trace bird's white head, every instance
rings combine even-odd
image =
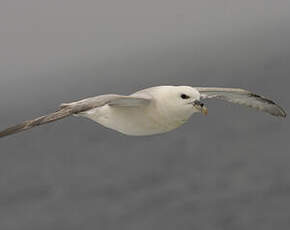
[[[167,112],[173,116],[178,117],[185,120],[189,118],[192,114],[198,112],[202,112],[203,114],[207,114],[207,110],[203,103],[200,100],[200,93],[195,88],[188,86],[161,86],[156,88],[155,93],[159,106],[164,110],[162,111]]]

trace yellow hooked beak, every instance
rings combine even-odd
[[[195,101],[193,104],[194,107],[198,110],[205,115],[209,114],[208,113],[208,109],[204,106],[204,104],[199,101]]]
[[[204,106],[200,107],[202,106],[196,105],[195,104],[195,108],[205,115],[209,114],[208,113],[208,109]]]

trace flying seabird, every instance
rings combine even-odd
[[[271,100],[243,89],[229,88],[197,87],[183,86],[157,86],[138,91],[128,96],[113,94],[109,94],[92,97],[69,103],[62,103],[57,111],[37,118],[32,120],[28,120],[4,130],[0,132],[0,137],[11,135],[37,126],[55,121],[72,115],[80,117],[86,117],[106,127],[128,135],[140,136],[151,135],[168,132],[182,125],[190,118],[192,114],[199,112],[207,115],[208,111],[202,100],[214,98],[243,105],[265,112],[278,117],[286,117],[286,113],[283,108]]]

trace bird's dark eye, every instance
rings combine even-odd
[[[182,94],[179,96],[183,99],[189,99],[190,97],[189,96],[185,94]]]

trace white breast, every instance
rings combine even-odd
[[[167,132],[176,128],[183,124],[186,121],[171,121],[162,116],[155,111],[152,113],[152,107],[146,107],[142,108],[138,107],[124,107],[114,106],[104,105],[106,106],[99,107],[81,114],[83,116],[95,121],[104,126],[111,129],[116,130],[127,135],[139,136],[146,135],[150,135]]]

